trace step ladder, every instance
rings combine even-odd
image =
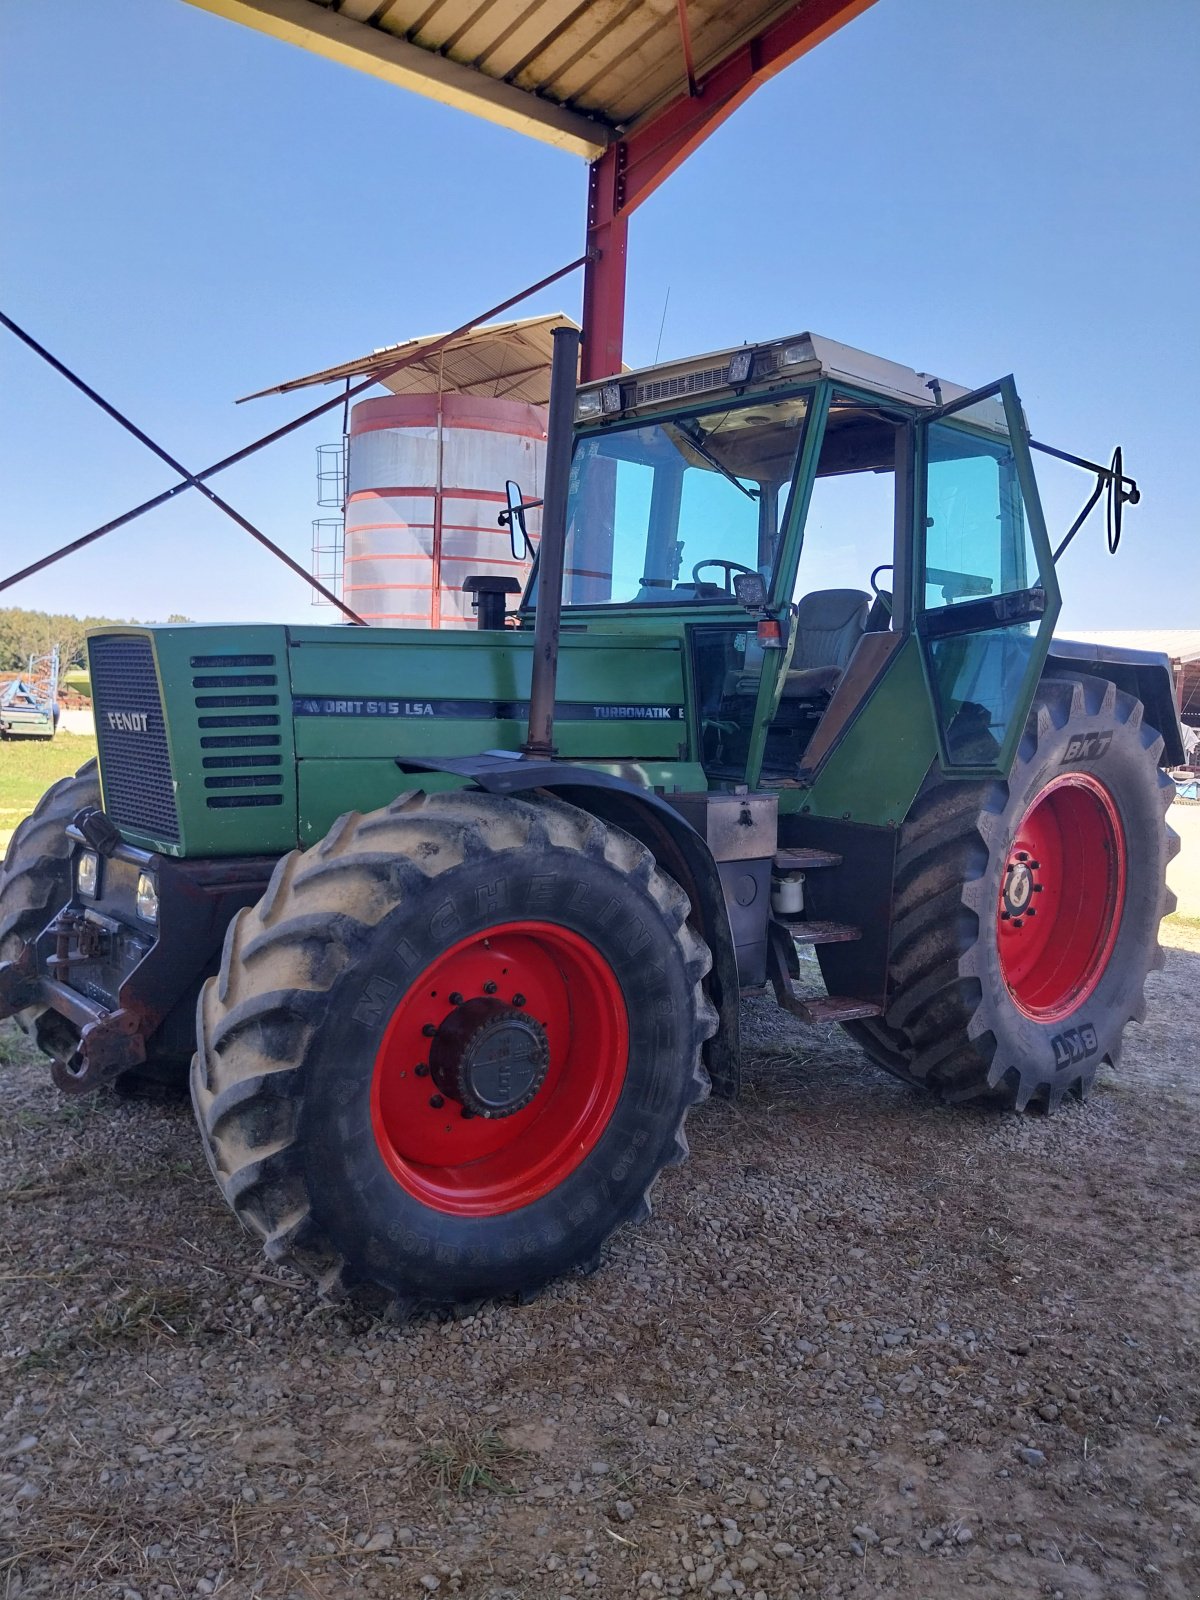
[[[881,1015],[883,1007],[873,1002],[849,996],[800,997],[795,992],[790,970],[788,945],[813,945],[850,942],[861,938],[862,929],[855,925],[808,919],[802,916],[791,918],[775,916],[769,926],[768,951],[768,976],[778,1003],[808,1025],[864,1019]],[[841,865],[841,854],[803,847],[794,847],[776,852],[773,865],[776,870],[788,872],[817,870]]]

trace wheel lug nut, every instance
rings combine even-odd
[[[488,981],[483,986],[483,993],[490,995],[495,994],[498,986],[494,981]]]
[[[438,1031],[436,1025],[427,1022],[422,1029],[423,1036],[429,1038],[434,1037]]]
[[[439,1110],[444,1106],[444,1097],[439,1094],[433,1094],[428,1101],[431,1108]]]
[[[512,1004],[516,1007],[523,1007],[526,1003],[526,999],[523,994],[517,993],[512,997]]]
[[[449,999],[449,1003],[453,1006],[458,1006],[464,1003],[464,996],[460,993],[456,991],[450,994]]]
[[[425,1077],[429,1075],[430,1069],[427,1063],[417,1063],[414,1069],[415,1073],[418,1077]]]

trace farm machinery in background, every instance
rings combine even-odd
[[[55,645],[47,654],[29,656],[25,671],[0,689],[0,738],[27,737],[52,739],[57,729],[60,715],[58,696],[60,665],[59,647]]]

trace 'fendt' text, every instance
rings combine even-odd
[[[106,713],[107,726],[112,730],[139,733],[144,733],[148,731],[148,712],[139,712],[110,711]]]

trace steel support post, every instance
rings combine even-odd
[[[589,382],[619,371],[622,357],[628,216],[693,152],[703,140],[762,84],[868,8],[874,0],[801,0],[713,67],[697,75],[685,15],[681,7],[681,37],[686,76],[683,93],[627,131],[590,166],[586,238],[588,260],[584,285],[581,382]]]

